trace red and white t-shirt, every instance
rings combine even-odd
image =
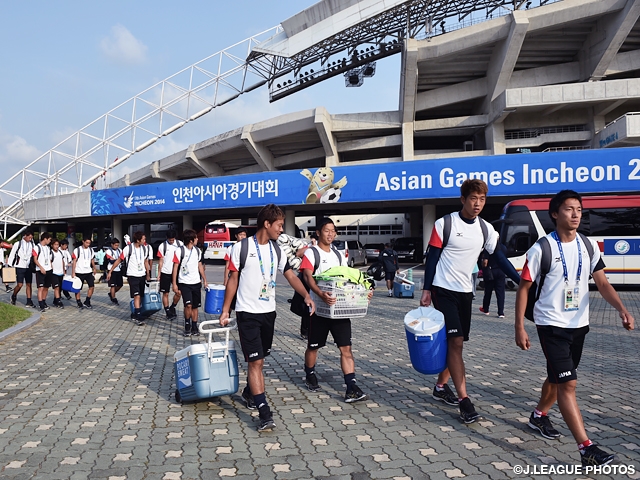
[[[301,263],[300,270],[308,269],[312,271],[312,274],[319,274],[333,267],[344,265],[346,265],[346,260],[342,253],[338,251],[340,255],[340,261],[334,250],[330,249],[328,252],[317,246],[312,246],[307,249]],[[312,249],[314,249],[319,253],[320,259],[319,265],[316,271],[314,272],[315,255]]]
[[[259,296],[263,282],[276,281],[277,270],[282,273],[290,268],[285,254],[280,250],[280,262],[278,262],[278,251],[280,247],[274,242],[269,242],[264,245],[259,245],[265,277],[263,278],[255,242],[253,236],[247,239],[248,245],[248,252],[244,267],[240,272],[237,294],[236,311],[240,312],[261,313],[268,313],[276,310],[275,289],[271,289],[271,294],[268,301],[260,300]],[[240,264],[241,241],[233,245],[229,268],[231,272],[237,271]],[[271,259],[273,257],[273,269]]]
[[[72,257],[76,261],[75,274],[88,274],[93,272],[92,259],[94,258],[95,254],[92,248],[84,248],[84,246],[80,246],[75,248],[73,252]]]
[[[175,251],[180,249],[180,247],[184,245],[182,241],[175,239],[173,245],[167,241],[163,242],[158,248],[157,255],[158,258],[162,258],[164,259],[162,268],[161,273],[171,275],[173,271],[173,263]]]
[[[182,261],[182,265],[178,267],[177,278],[177,284],[196,285],[202,282],[201,280],[199,268],[200,264],[204,262],[204,252],[197,247],[192,245],[192,248],[185,246],[175,249],[174,252],[173,263],[178,265]],[[182,258],[184,250],[184,261]]]
[[[461,219],[458,212],[453,212],[451,216],[451,230],[447,245],[442,251],[432,285],[456,292],[469,293],[473,291],[471,277],[474,267],[483,248],[490,254],[494,253],[498,240],[498,234],[490,223],[485,222],[488,232],[487,241],[483,246],[483,235],[481,226],[479,222],[484,221],[477,217],[472,223],[468,223]],[[430,238],[429,245],[442,249],[443,241],[444,219],[440,218],[436,221]]]
[[[232,251],[235,244],[233,244],[228,247],[227,248],[224,259],[225,262],[230,260],[231,258]]]
[[[147,247],[143,245],[138,245],[137,248],[135,243],[131,243],[124,247],[120,256],[120,260],[126,260],[127,264],[127,271],[125,272],[125,276],[140,277],[146,276],[146,269],[145,260],[148,259],[148,251]]]
[[[595,255],[591,261],[586,247],[580,239],[580,246],[582,253],[582,271],[579,285],[576,285],[579,258],[577,246],[578,238],[569,243],[561,243],[566,263],[569,282],[568,286],[572,287],[579,286],[579,306],[578,310],[565,311],[565,291],[566,287],[563,267],[557,242],[550,234],[546,236],[550,244],[552,255],[551,267],[546,277],[538,300],[534,306],[533,314],[536,325],[545,325],[566,328],[580,328],[589,324],[589,292],[588,285],[589,277],[593,272],[604,268],[599,248],[595,241],[590,240]],[[528,281],[539,281],[542,250],[537,242],[528,251],[526,255],[526,261],[522,271],[521,278]]]

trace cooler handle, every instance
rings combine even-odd
[[[224,327],[205,329],[204,326],[219,324],[220,320],[211,320],[199,322],[198,326],[199,330],[202,334],[207,335],[207,342],[208,358],[211,359],[214,350],[212,346],[213,340],[213,333],[225,333],[225,341],[224,358],[228,357],[229,347],[229,332],[232,330],[237,328],[237,323],[234,318],[226,327]]]
[[[433,341],[433,336],[432,334],[428,334],[420,335],[414,334],[414,338],[416,342],[422,342]]]

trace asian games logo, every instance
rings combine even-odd
[[[617,253],[621,255],[623,255],[627,254],[630,250],[630,244],[626,241],[624,240],[620,240],[615,243],[614,248]]]
[[[125,197],[124,202],[124,207],[128,209],[132,207],[133,201],[134,192],[132,191],[131,195],[129,197]]]

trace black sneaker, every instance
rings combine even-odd
[[[37,308],[34,304],[31,299],[27,300],[27,301],[25,306],[29,308]]]
[[[321,389],[321,388],[318,383],[317,377],[315,373],[310,373],[312,374],[306,375],[305,384],[309,391],[314,392],[315,392]]]
[[[460,414],[460,419],[466,424],[470,424],[478,421],[481,417],[476,411],[472,403],[468,397],[459,402]]]
[[[258,427],[258,432],[268,431],[272,431],[276,428],[276,424],[273,420],[273,416],[269,410],[269,413],[264,415],[264,418],[261,414],[260,419],[260,424]]]
[[[182,334],[183,337],[189,337],[193,334],[191,334],[191,330],[190,329],[188,330],[185,329]]]
[[[44,307],[38,307],[37,310],[42,313],[46,311],[47,309]]]
[[[5,285],[5,292],[7,293],[12,290],[12,287],[9,285]]]
[[[59,302],[54,304],[55,307],[60,309],[64,309],[64,304],[63,306],[62,302]]]
[[[66,299],[67,300],[71,300],[72,298],[70,294],[65,292],[64,295]]]
[[[528,425],[531,428],[538,431],[544,438],[551,439],[558,439],[561,435],[551,424],[549,417],[545,415],[536,418],[532,412],[529,420]]]
[[[191,330],[191,335],[194,336],[200,336],[200,333],[197,322],[196,324],[192,323]]]
[[[119,303],[116,297],[111,297],[111,302],[115,305],[119,305]]]
[[[366,394],[362,392],[362,391],[357,385],[353,385],[351,390],[345,394],[345,403],[353,403],[359,401],[364,400],[368,398]]]
[[[110,292],[108,292],[108,296],[110,300],[113,300],[113,298]]]
[[[168,318],[170,320],[172,320],[177,319],[177,315],[175,307],[173,305],[169,307]]]
[[[443,389],[444,390],[438,391],[435,385],[432,393],[432,397],[437,400],[443,402],[448,405],[454,406],[458,406],[459,404],[458,398],[455,396],[450,388],[447,384],[444,384]]]
[[[90,309],[92,309],[92,307],[91,303],[89,299],[86,299],[83,305],[87,308]]]
[[[584,453],[581,453],[582,466],[595,466],[608,465],[615,459],[615,455],[606,452],[600,449],[596,444],[592,444],[584,449]]]
[[[247,409],[251,410],[255,410],[256,406],[253,397],[250,393],[249,389],[246,386],[241,395],[246,405]]]
[[[16,300],[17,300],[16,296],[12,295],[11,298],[11,305],[16,305]]]
[[[44,303],[44,306],[45,310],[49,310],[50,308],[50,306],[48,304]]]
[[[145,325],[144,318],[142,317],[137,317],[135,320],[136,325],[139,326],[143,326]]]

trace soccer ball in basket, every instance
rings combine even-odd
[[[322,196],[320,199],[320,203],[336,203],[340,200],[341,194],[341,189],[331,188],[329,188]]]

